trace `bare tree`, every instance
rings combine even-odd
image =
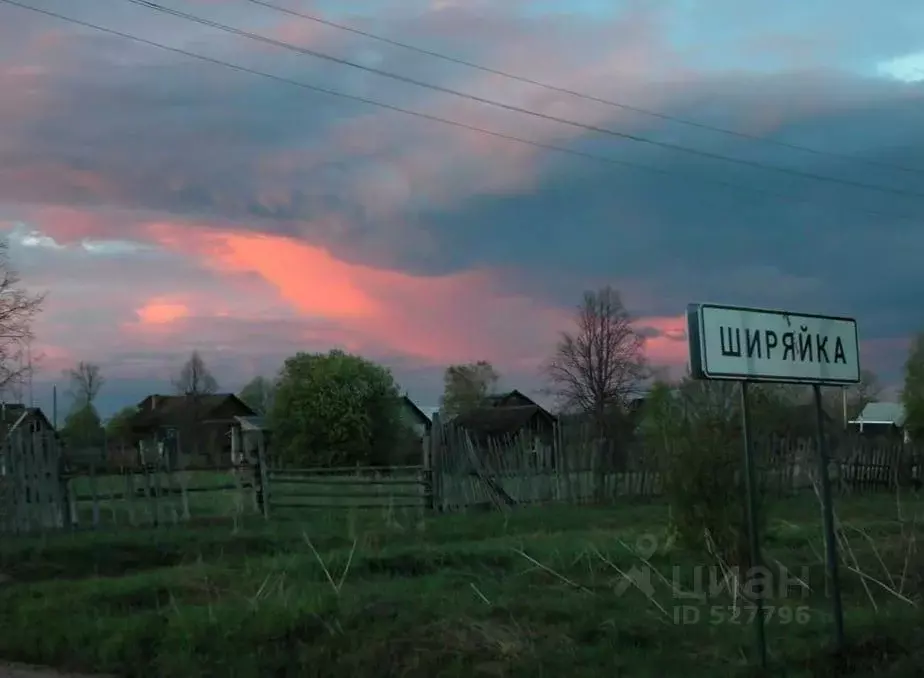
[[[69,370],[65,370],[64,375],[69,381],[71,394],[74,399],[75,410],[92,405],[105,381],[98,364],[90,362],[80,361],[76,367]]]
[[[173,382],[176,392],[181,395],[194,396],[213,394],[218,390],[218,383],[207,367],[199,352],[194,350],[190,357],[182,367],[178,376]]]
[[[639,394],[649,371],[644,352],[644,338],[632,325],[632,318],[623,303],[619,292],[608,286],[594,292],[586,292],[582,304],[578,307],[576,320],[577,328],[574,333],[564,332],[547,369],[553,392],[559,397],[566,408],[591,414],[597,426],[603,427],[608,410],[613,407],[624,408],[633,395]]]
[[[210,372],[198,351],[194,350],[181,369],[173,383],[175,390],[179,395],[186,396],[186,401],[182,416],[182,423],[179,433],[179,438],[184,449],[199,455],[203,448],[214,448],[215,441],[208,438],[209,431],[202,430],[202,397],[218,392],[218,385],[216,379]],[[179,448],[176,453],[179,459]]]
[[[9,258],[9,243],[5,240],[0,240],[0,392],[22,384],[31,374],[33,360],[23,361],[24,353],[33,338],[32,323],[42,309],[45,293],[33,294],[22,286],[20,277],[11,264]]]

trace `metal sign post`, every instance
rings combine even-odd
[[[752,571],[762,567],[758,526],[755,472],[754,468],[750,432],[750,414],[748,400],[748,381],[741,381],[741,398],[743,439],[744,445],[743,452],[745,475],[750,556]],[[762,588],[759,594],[754,596],[754,604],[756,608],[756,613],[754,619],[757,649],[761,668],[766,668],[767,662],[767,651],[763,602],[764,589]]]
[[[813,386],[817,426],[817,443],[819,453],[821,493],[823,508],[823,527],[826,550],[826,573],[828,588],[832,597],[832,609],[834,617],[836,643],[839,650],[843,649],[845,642],[843,614],[839,575],[836,537],[833,514],[833,504],[829,474],[829,457],[824,429],[824,420],[820,385]]]
[[[825,435],[820,387],[824,385],[841,386],[860,382],[859,344],[856,320],[850,318],[711,304],[690,304],[687,311],[691,371],[694,378],[710,380],[731,380],[741,382],[744,452],[751,560],[753,568],[760,567],[760,555],[754,473],[750,439],[750,427],[747,388],[749,382],[806,384],[813,386],[817,423],[817,435],[826,555],[826,573],[831,593],[837,645],[840,650],[844,644],[844,627],[830,481],[828,474],[829,457]],[[766,645],[761,596],[756,596],[755,628],[761,665],[766,664]]]

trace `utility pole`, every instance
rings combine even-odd
[[[27,339],[27,372],[28,386],[29,408],[34,408],[33,376],[32,371],[32,361],[31,346],[32,340],[31,337]]]

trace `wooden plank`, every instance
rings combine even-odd
[[[338,477],[334,479],[322,476],[317,477],[291,476],[282,475],[273,473],[268,476],[273,483],[282,483],[296,485],[315,485],[344,487],[360,485],[365,486],[407,486],[420,484],[419,475],[403,478],[374,478],[352,477]]]
[[[267,473],[291,475],[333,475],[342,474],[347,475],[378,474],[385,475],[404,472],[414,473],[426,467],[419,465],[411,465],[407,466],[362,466],[322,468],[294,468],[276,467],[267,469]]]
[[[264,518],[268,520],[270,516],[270,484],[268,476],[268,461],[265,446],[265,436],[260,434],[257,438],[257,475],[259,482],[259,486],[258,503]]]
[[[387,493],[351,492],[336,491],[332,492],[301,492],[297,490],[287,490],[276,485],[273,490],[274,496],[286,497],[333,498],[365,498],[377,500],[386,500],[390,498],[408,498],[425,497],[423,491],[414,492],[396,493],[391,492]]]
[[[18,430],[16,436],[17,454],[20,460],[19,475],[19,492],[18,531],[24,533],[29,533],[31,529],[31,472],[32,468],[31,455],[26,447],[22,431]]]
[[[337,504],[315,504],[285,501],[282,502],[273,500],[272,505],[272,509],[299,509],[322,510],[366,510],[370,509],[381,510],[389,508],[400,509],[418,509],[426,506],[425,502],[400,504],[373,503],[353,504],[355,503]]]
[[[148,466],[143,467],[143,480],[150,522],[157,527],[158,522],[156,498],[153,493],[151,474]]]
[[[95,461],[91,461],[90,468],[90,487],[92,498],[92,527],[96,529],[99,525],[100,519],[100,503],[98,487],[97,468]]]
[[[130,525],[137,526],[137,520],[135,510],[135,499],[134,476],[134,472],[130,471],[124,474],[125,486],[125,491],[122,498],[126,505],[127,512]]]

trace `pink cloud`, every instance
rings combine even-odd
[[[672,317],[639,318],[635,323],[636,327],[656,330],[657,336],[647,338],[645,346],[647,356],[656,365],[681,366],[689,363],[689,350],[686,338],[686,317],[681,315]]]
[[[489,271],[473,271],[454,275],[427,277],[343,262],[321,248],[288,238],[212,230],[189,231],[173,225],[159,224],[153,229],[162,245],[197,252],[209,266],[230,274],[256,273],[274,287],[303,317],[337,323],[340,343],[378,352],[391,352],[410,356],[431,364],[484,358],[498,361],[515,360],[546,348],[569,318],[566,313],[518,295],[503,295]]]
[[[168,299],[160,298],[153,298],[136,311],[139,320],[142,325],[151,326],[172,325],[178,321],[188,318],[191,314],[190,308],[186,304]]]

